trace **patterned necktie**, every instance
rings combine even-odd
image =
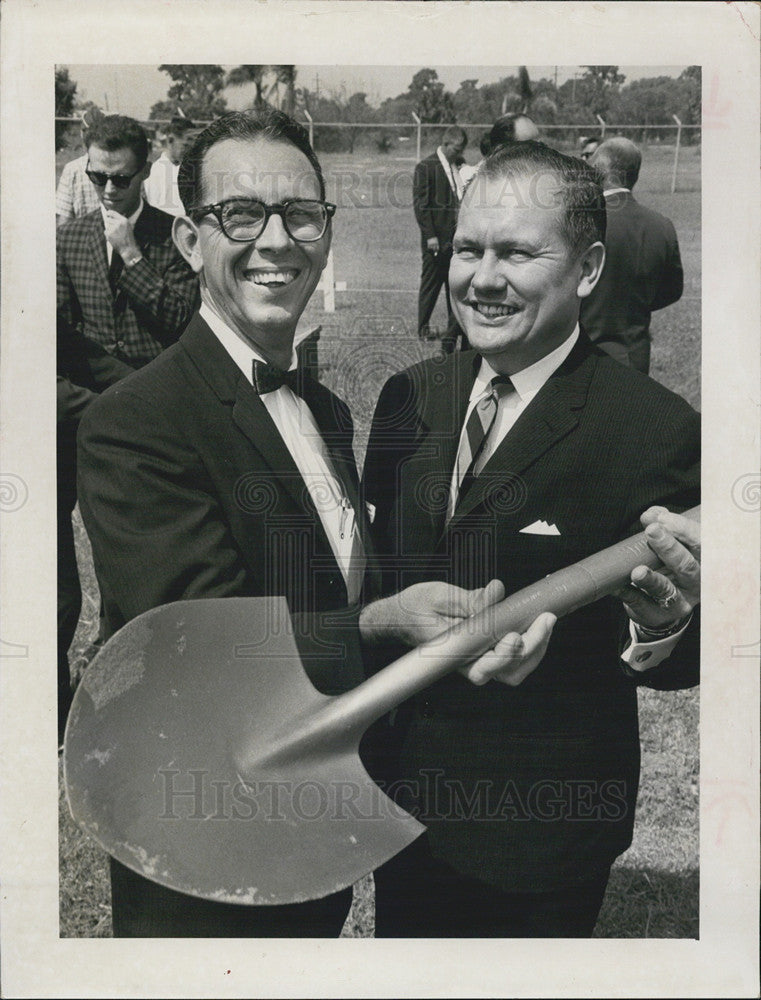
[[[285,371],[276,366],[253,358],[252,376],[254,389],[260,395],[275,391],[285,384],[289,387],[298,394],[300,389],[297,369]]]
[[[473,408],[465,426],[465,432],[462,436],[456,462],[456,488],[451,499],[451,510],[463,499],[476,476],[474,469],[476,463],[484,448],[487,439],[496,418],[499,398],[507,393],[512,386],[509,377],[502,375],[493,378],[490,383],[490,391]]]

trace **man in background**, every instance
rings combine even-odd
[[[537,139],[539,135],[539,131],[533,120],[523,113],[509,113],[500,117],[494,124],[488,135],[489,151],[494,151],[501,145],[512,142],[520,142]]]
[[[140,368],[177,339],[190,318],[198,298],[198,279],[171,241],[172,217],[144,202],[140,188],[149,171],[147,135],[139,123],[130,118],[116,115],[103,117],[89,132],[86,174],[98,195],[98,209],[57,229],[57,307],[60,319],[133,368]]]
[[[147,171],[148,142],[144,130],[136,121],[120,116],[93,116],[86,140],[85,181],[97,197],[96,210],[61,225],[57,231],[58,432],[57,437],[58,527],[58,673],[60,742],[72,697],[67,654],[76,626],[82,600],[70,517],[76,503],[76,434],[80,418],[100,391],[148,362],[179,337],[192,312],[198,297],[198,279],[178,252],[171,239],[172,217],[142,202],[141,185]]]
[[[165,147],[161,154],[151,167],[150,174],[144,184],[145,197],[149,204],[173,216],[178,216],[184,214],[177,183],[180,162],[195,130],[194,122],[179,116],[172,119],[165,132]]]
[[[619,361],[647,374],[650,366],[651,344],[650,323],[652,311],[664,308],[680,299],[683,289],[683,272],[677,236],[672,222],[662,215],[638,203],[633,197],[632,190],[638,179],[642,153],[633,142],[621,136],[605,140],[596,150],[589,161],[603,176],[607,215],[606,260],[600,280],[590,296],[582,304],[580,319],[581,327],[593,342]]]
[[[73,219],[85,215],[98,208],[100,203],[97,190],[86,175],[90,129],[104,117],[99,108],[93,107],[82,113],[81,120],[81,135],[85,150],[84,154],[64,165],[56,191],[56,224],[60,225]]]
[[[452,240],[456,224],[457,208],[465,186],[458,169],[468,140],[463,129],[458,126],[449,126],[444,133],[441,144],[433,154],[420,161],[415,168],[413,179],[413,207],[421,235],[422,266],[418,304],[418,336],[423,340],[430,339],[429,321],[443,285],[445,291],[448,321],[447,330],[442,340],[442,347],[448,354],[454,350],[459,329],[453,318],[449,296],[448,277]]]

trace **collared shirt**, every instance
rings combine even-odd
[[[185,215],[185,210],[180,198],[177,180],[179,169],[179,164],[174,164],[164,151],[153,164],[149,176],[145,181],[143,185],[144,194],[149,204],[169,214],[176,216]]]
[[[569,355],[579,336],[578,324],[570,335],[561,345],[532,365],[510,376],[513,391],[503,394],[500,398],[494,423],[475,464],[474,471],[477,476],[487,463],[515,423],[520,415],[555,371]],[[489,395],[491,379],[500,374],[483,358],[472,388],[461,434],[461,443],[470,414],[480,400]],[[453,476],[453,490],[456,483]]]
[[[306,402],[284,384],[276,391],[263,394],[259,397],[271,417],[298,469],[311,496],[346,584],[349,604],[354,603],[359,597],[364,573],[365,559],[359,534],[356,530],[355,516],[313,415]],[[241,371],[248,382],[253,385],[252,366],[253,359],[267,361],[260,353],[231,329],[204,299],[199,312],[221,344]],[[297,368],[295,350],[288,370]]]
[[[56,214],[59,220],[59,224],[90,213],[100,206],[100,200],[96,189],[85,173],[89,155],[84,155],[67,163],[63,168],[56,191]]]
[[[444,154],[442,147],[440,145],[437,149],[437,155],[441,163],[451,187],[459,201],[462,197],[464,189],[464,185],[459,170],[456,165],[450,162]]]
[[[133,229],[143,209],[144,203],[141,196],[138,207],[134,213],[128,217],[128,221]],[[113,248],[107,238],[106,241],[106,250],[108,263],[110,267],[113,253]],[[101,203],[100,205],[101,213],[105,228],[106,214],[106,210]]]
[[[527,406],[539,391],[570,354],[579,336],[578,323],[571,335],[556,349],[534,364],[510,376],[513,390],[499,397],[496,418],[474,467],[474,473],[479,474]],[[686,629],[687,624],[676,634],[665,639],[653,641],[642,640],[636,630],[635,624],[630,621],[630,635],[631,643],[622,654],[622,659],[635,671],[643,672],[659,664],[669,655]],[[489,394],[491,380],[498,374],[486,359],[482,358],[480,369],[475,379],[463,425],[459,449],[470,413],[480,400]],[[455,471],[450,488],[450,514],[456,503],[457,480]]]

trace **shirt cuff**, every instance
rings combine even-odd
[[[639,637],[635,623],[630,620],[629,628],[631,643],[621,654],[621,658],[633,671],[644,672],[658,665],[666,659],[671,653],[688,626],[692,617],[691,615],[679,631],[660,640],[642,641]]]

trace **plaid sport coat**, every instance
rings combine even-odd
[[[133,266],[123,268],[113,290],[109,284],[108,263],[102,217],[99,209],[60,227],[57,231],[57,307],[59,319],[101,345],[111,354],[135,368],[140,368],[177,340],[200,301],[197,276],[179,253],[170,237],[173,217],[145,203],[133,232],[144,257]]]

